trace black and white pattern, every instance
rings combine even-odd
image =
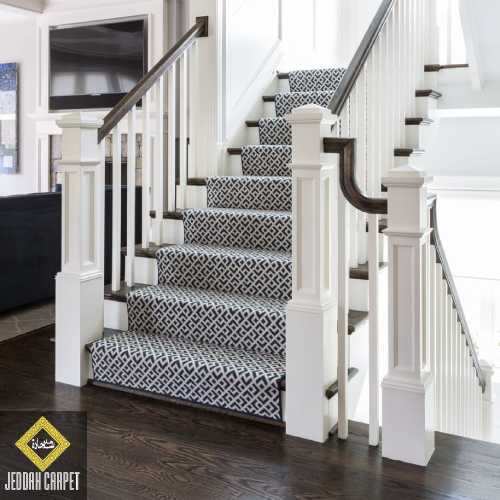
[[[158,272],[158,283],[163,284],[169,284],[203,290],[213,290],[259,297],[291,300],[292,278],[292,263],[291,254],[286,252],[273,252],[261,250],[250,250],[198,245],[183,244],[166,247],[157,252]]]
[[[331,91],[335,91],[338,87],[346,71],[344,68],[334,68],[332,69],[326,69],[304,70],[293,71],[289,73],[290,92]]]
[[[156,285],[130,293],[127,297],[130,330],[154,334],[161,334],[172,337],[193,341],[210,343],[258,352],[285,355],[285,309],[287,301],[283,300],[245,296],[217,291],[194,289],[170,285]]]
[[[276,115],[279,117],[283,117],[287,114],[291,113],[293,109],[309,104],[315,104],[319,106],[327,108],[332,99],[334,92],[330,91],[320,91],[316,92],[304,92],[282,93],[276,94],[275,103]]]
[[[281,356],[252,352],[206,343],[199,343],[150,334],[125,332],[96,342],[91,347],[92,362],[96,381],[221,408],[258,416],[276,421],[282,421],[279,383],[285,374],[285,357]]]
[[[206,178],[207,194],[207,201],[208,207],[227,208],[238,208],[254,210],[292,211],[292,181],[291,177],[280,177],[272,176],[266,177],[258,176],[218,176]]]
[[[278,176],[282,177],[291,176],[291,171],[288,165],[292,163],[292,146],[243,146],[241,158],[242,164],[243,176]]]
[[[285,118],[263,118],[259,120],[259,137],[261,145],[292,145],[292,128]]]
[[[291,252],[292,242],[292,220],[290,212],[264,211],[237,209],[210,208],[206,209],[192,209],[183,211],[184,239],[185,243],[239,248],[268,250],[284,252]]]

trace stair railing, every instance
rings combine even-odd
[[[63,221],[62,272],[57,275],[56,304],[57,313],[56,380],[75,385],[84,385],[89,377],[90,370],[85,345],[101,337],[103,330],[104,208],[105,160],[105,139],[112,133],[113,179],[112,208],[112,291],[119,292],[121,285],[121,227],[121,195],[122,133],[127,134],[127,209],[126,222],[127,234],[125,275],[128,288],[135,286],[136,200],[137,132],[142,134],[142,218],[141,248],[149,248],[151,240],[160,246],[163,242],[163,210],[174,211],[176,207],[185,208],[188,163],[187,158],[188,131],[190,127],[188,121],[189,93],[196,93],[196,78],[191,78],[188,92],[188,63],[196,74],[198,59],[191,50],[199,38],[208,37],[208,17],[198,17],[194,25],[110,112],[103,122],[90,114],[79,112],[66,115],[57,123],[63,130],[62,217]],[[180,141],[178,175],[176,171],[176,143],[177,129]],[[196,147],[195,133],[190,133],[190,150]],[[156,214],[151,227],[151,198]],[[176,86],[178,80],[180,87],[177,99]],[[167,94],[167,106],[163,101]]]
[[[323,297],[319,288],[315,305],[329,325],[333,314],[325,309],[326,297],[337,297],[338,331],[338,438],[348,438],[349,401],[348,376],[350,354],[348,322],[349,302],[349,270],[369,262],[369,444],[378,446],[380,430],[379,374],[380,302],[379,262],[386,243],[379,235],[381,217],[388,216],[387,228],[389,264],[389,371],[382,384],[383,456],[425,466],[434,448],[434,429],[481,437],[481,393],[486,384],[437,232],[432,234],[437,229],[435,197],[426,195],[430,180],[421,169],[411,166],[412,158],[422,153],[406,134],[408,119],[415,118],[417,91],[425,88],[424,68],[438,52],[435,46],[436,0],[383,0],[329,107],[330,111],[307,106],[294,110],[287,118],[292,125],[293,149],[294,287],[290,309],[296,312],[287,331],[287,354],[302,359],[302,372],[313,373],[316,366],[324,366],[323,373],[316,375],[316,386],[328,383],[329,371],[325,369],[327,356],[321,351],[329,345],[315,340],[312,322],[308,327],[306,307],[297,313],[305,301],[305,291],[313,292],[317,283],[329,283],[330,266],[335,267],[332,286],[322,288],[329,293]],[[314,417],[313,403],[295,392],[287,365],[287,409],[303,408],[299,419],[288,413],[287,429],[304,438],[307,426],[315,422],[326,429],[331,423],[332,408],[322,408],[323,420]],[[332,172],[336,167],[339,185],[338,205],[332,208],[332,199],[316,175],[335,183]],[[295,324],[308,333],[310,344],[301,344]],[[338,234],[337,249],[331,247],[330,234]],[[319,221],[315,233],[305,221]],[[308,281],[303,275],[305,269],[317,277]],[[338,164],[328,157],[328,153],[339,153]],[[432,225],[426,222],[429,207]],[[444,416],[447,425],[438,424]],[[318,136],[323,147],[318,151]],[[433,392],[436,377],[437,397]],[[310,374],[307,382],[315,382]],[[332,251],[333,259],[325,258]],[[317,242],[323,247],[316,251]]]

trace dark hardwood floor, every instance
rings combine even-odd
[[[367,426],[353,423],[349,440],[340,442],[335,436],[324,445],[286,436],[283,429],[101,388],[89,386],[80,389],[54,382],[54,343],[49,340],[55,334],[52,326],[0,344],[0,410],[82,410],[88,412],[88,435],[89,499],[253,499],[411,499],[500,499],[500,446],[437,433],[437,448],[429,466],[422,468],[382,459],[380,449],[367,446]],[[9,457],[1,456],[0,463],[8,464]]]

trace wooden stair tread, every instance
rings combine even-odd
[[[250,127],[259,127],[259,120],[247,120],[246,123],[247,126]]]
[[[416,148],[396,148],[394,151],[394,156],[397,157],[412,157],[419,156],[425,152],[425,150]]]
[[[206,178],[204,177],[195,178],[197,177],[193,178],[188,178],[186,182],[187,186],[206,186]],[[176,177],[176,185],[180,185],[180,179]]]
[[[126,295],[130,292],[136,291],[148,287],[152,285],[137,283],[131,287],[127,286],[126,281],[122,281],[120,284],[120,291],[112,291],[111,284],[105,285],[104,290],[104,299],[119,302],[126,302]]]
[[[174,211],[164,211],[163,214],[163,218],[165,219],[178,220],[182,220],[182,215],[183,209],[177,209]],[[156,218],[156,212],[157,211],[154,210],[150,211],[150,217],[155,218]]]
[[[423,90],[417,90],[416,93],[416,97],[428,97],[436,99],[442,97],[442,94],[436,91],[430,89],[427,89]]]
[[[242,148],[227,148],[227,151],[229,155],[241,155],[242,153]]]
[[[412,118],[406,118],[405,120],[405,124],[408,125],[429,125],[435,121],[431,119],[423,117],[414,117]]]
[[[275,102],[276,96],[274,95],[265,95],[267,96],[263,96],[262,98],[264,102]]]
[[[326,391],[326,395],[328,399],[332,399],[338,392],[338,383],[336,380]],[[348,381],[351,381],[359,372],[358,368],[353,367],[348,369]],[[286,391],[286,378],[284,378],[280,383],[280,388],[282,391]]]
[[[289,72],[279,72],[278,70],[277,75],[278,79],[289,79]]]
[[[349,310],[348,319],[348,334],[350,335],[354,333],[362,327],[368,320],[369,316],[369,312],[365,311]]]
[[[156,245],[155,243],[151,243],[147,249],[143,248],[141,244],[135,245],[135,256],[138,257],[152,258],[156,258],[156,252],[162,248],[173,245],[171,244],[166,244]],[[121,250],[122,255],[127,255],[127,248],[124,246]]]
[[[369,280],[369,264],[368,262],[364,264],[359,264],[357,268],[350,268],[350,278],[352,279]],[[379,262],[379,272],[388,266],[388,262]]]

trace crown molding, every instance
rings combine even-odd
[[[0,0],[0,10],[7,12],[11,12],[16,15],[20,15],[26,17],[35,17],[42,14],[44,6],[43,0]]]

